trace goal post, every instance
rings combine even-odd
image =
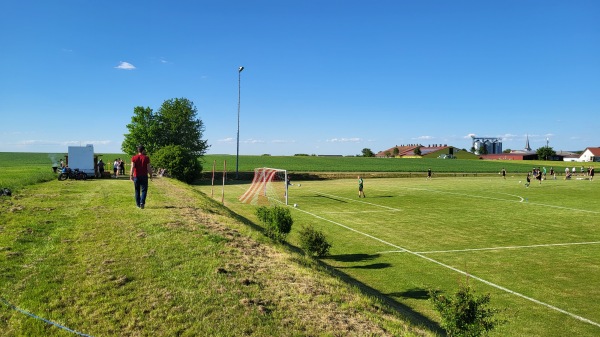
[[[288,204],[288,179],[287,170],[272,168],[256,168],[254,171],[254,176],[251,185],[239,199],[243,203],[257,204],[261,205],[270,204],[274,202]]]

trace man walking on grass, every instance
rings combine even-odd
[[[133,157],[130,172],[130,180],[134,182],[136,206],[144,210],[148,186],[148,179],[151,179],[152,173],[152,169],[150,165],[150,158],[145,153],[145,149],[143,145],[138,145],[137,150],[138,154]]]

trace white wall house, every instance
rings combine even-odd
[[[580,157],[580,161],[587,162],[600,162],[600,147],[588,147],[582,154]]]

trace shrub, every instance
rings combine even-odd
[[[176,179],[187,183],[191,183],[201,175],[202,167],[198,160],[198,158],[189,151],[179,145],[169,145],[161,148],[152,154],[152,158],[151,158],[153,167],[165,169],[170,176]]]
[[[441,323],[442,327],[447,331],[449,337],[472,337],[483,336],[496,327],[501,322],[493,317],[498,311],[497,309],[489,308],[490,295],[488,294],[477,297],[471,287],[467,285],[461,285],[454,297],[447,297],[436,291],[430,291],[430,296],[435,309],[440,313],[442,322]]]
[[[331,246],[327,241],[323,233],[314,229],[311,225],[307,227],[303,227],[299,234],[300,234],[300,245],[301,247],[307,255],[321,257],[327,255]]]
[[[275,241],[284,242],[287,235],[291,230],[293,222],[289,209],[279,206],[275,206],[270,208],[263,206],[261,206],[256,209],[256,214],[258,218],[265,226],[265,235]]]

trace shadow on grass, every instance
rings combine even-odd
[[[335,255],[327,256],[328,259],[331,259],[340,262],[361,262],[374,260],[380,256],[380,254],[345,254],[341,255]]]
[[[385,294],[374,288],[357,280],[343,271],[342,268],[336,268],[319,259],[313,261],[323,270],[332,276],[340,279],[346,283],[359,289],[363,294],[377,298],[392,309],[396,311],[415,326],[425,327],[439,336],[446,336],[445,332],[439,324],[404,304],[395,299],[403,297],[407,298],[426,299],[424,290],[413,289],[397,293]],[[208,212],[224,215],[236,220],[254,230],[264,235],[265,231],[264,228],[258,225],[251,220],[222,205],[219,201],[209,198],[203,198],[209,202],[208,209],[202,209]],[[347,254],[341,255],[326,256],[327,258],[341,262],[366,262],[371,261],[379,257],[379,254]],[[307,265],[301,261],[305,251],[284,241],[283,245],[290,251],[298,255],[298,257],[291,259],[302,265]],[[376,269],[390,268],[390,264],[384,263],[374,263],[366,266],[353,267],[355,268]],[[205,195],[201,191],[195,191],[200,194]]]
[[[397,292],[386,294],[389,296],[396,297],[409,298],[421,300],[428,300],[430,299],[429,292],[425,289],[418,288],[414,288],[403,292]]]
[[[347,201],[336,198],[329,196],[318,194],[317,195],[311,196],[309,197],[314,198],[323,198],[332,200],[343,203],[347,203]]]
[[[372,296],[377,298],[402,315],[407,320],[417,326],[423,326],[440,336],[446,336],[445,330],[436,322],[416,311],[410,307],[396,300],[396,298],[411,298],[419,300],[427,300],[429,297],[426,290],[418,289],[412,289],[402,292],[385,294],[374,288],[357,280],[351,276],[343,272],[341,268],[335,268],[318,259],[317,263],[330,273],[333,276],[341,279],[348,284],[355,286],[368,296]],[[386,263],[378,263],[367,267],[372,269],[379,268],[388,268],[390,265]]]
[[[440,336],[446,336],[445,332],[438,323],[415,311],[408,306],[394,299],[400,297],[422,299],[427,299],[427,291],[418,289],[412,289],[405,292],[386,294],[359,281],[342,271],[342,268],[334,268],[322,260],[314,259],[315,263],[330,275],[338,278],[350,285],[357,287],[365,295],[375,297],[403,316],[408,321],[417,326],[425,327]],[[348,254],[344,255],[329,256],[326,258],[344,262],[361,262],[370,261],[378,257],[379,254]],[[227,208],[223,207],[229,216],[255,230],[264,234],[264,229],[245,217],[234,212]],[[375,263],[370,265],[351,267],[347,268],[381,269],[391,267],[389,263]],[[304,251],[300,248],[286,242],[282,244],[292,252],[300,256],[304,255]],[[299,257],[293,259],[300,264],[304,264]]]
[[[370,264],[357,266],[343,267],[336,267],[339,269],[383,269],[391,267],[392,265],[388,263],[373,263],[375,264]]]

